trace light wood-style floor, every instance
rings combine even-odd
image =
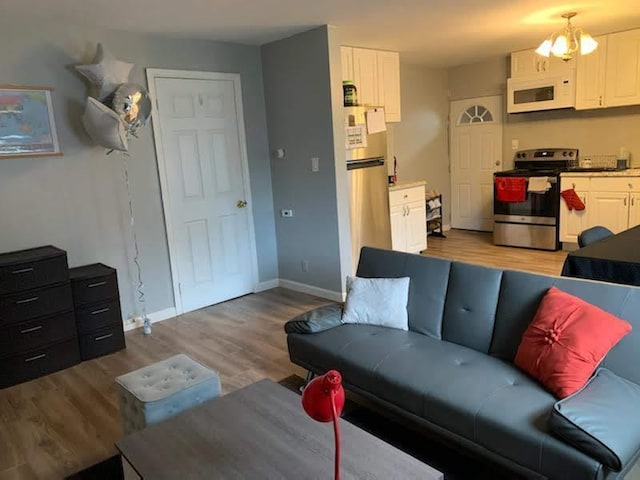
[[[0,391],[0,480],[59,479],[115,454],[114,442],[121,436],[118,406],[114,378],[120,375],[178,353],[186,353],[220,372],[224,394],[263,378],[279,380],[293,373],[304,375],[303,371],[288,361],[283,323],[293,316],[329,301],[278,288],[269,291],[244,297],[165,321],[154,326],[152,336],[144,336],[140,329],[126,333],[127,349],[111,355],[83,363],[61,372]],[[560,252],[545,252],[492,246],[490,234],[450,231],[447,239],[429,238],[428,254],[496,266],[555,274],[559,274],[565,253]]]

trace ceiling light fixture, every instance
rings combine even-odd
[[[565,61],[571,60],[573,54],[578,51],[582,55],[586,55],[593,52],[598,47],[598,42],[580,28],[574,27],[570,20],[578,14],[575,12],[569,12],[562,15],[562,17],[567,19],[567,25],[561,33],[554,33],[539,46],[535,52],[542,56],[548,57],[552,54],[557,57]]]

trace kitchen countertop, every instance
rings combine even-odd
[[[389,186],[389,191],[401,190],[403,189],[415,187],[420,186],[426,186],[427,181],[422,181],[406,182],[398,183]]]
[[[569,171],[560,173],[561,177],[640,177],[640,168],[633,168],[633,169],[610,171],[579,171],[573,172]]]

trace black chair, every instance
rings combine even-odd
[[[581,232],[578,236],[578,244],[581,248],[598,241],[613,235],[613,232],[605,227],[601,226],[595,226]]]

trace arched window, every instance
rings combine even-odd
[[[475,105],[470,107],[461,114],[458,120],[458,125],[463,125],[477,123],[485,123],[493,121],[493,117],[490,111],[486,108],[480,105]]]

